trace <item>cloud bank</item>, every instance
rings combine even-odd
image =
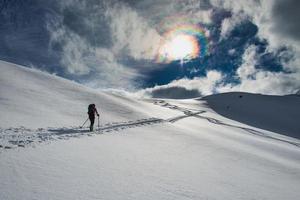
[[[60,60],[60,64],[67,76],[80,82],[96,88],[116,88],[129,90],[133,89],[137,89],[141,87],[140,83],[142,79],[148,75],[145,72],[161,67],[155,62],[162,39],[163,33],[172,27],[182,23],[212,23],[211,18],[212,10],[209,8],[210,4],[206,1],[175,1],[169,0],[153,2],[154,1],[142,1],[138,2],[126,1],[91,1],[67,0],[65,1],[57,1],[57,9],[54,16],[50,16],[47,25],[50,36],[50,50],[61,55]]]
[[[1,27],[0,36],[0,58],[5,60],[39,68],[79,82],[95,88],[106,89],[124,89],[128,91],[136,91],[141,89],[144,95],[163,96],[179,98],[210,94],[220,92],[237,91],[254,92],[268,94],[285,94],[294,93],[300,89],[300,38],[299,34],[300,26],[298,22],[299,16],[299,0],[257,0],[253,1],[241,0],[142,0],[138,1],[124,0],[101,1],[97,0],[55,0],[50,3],[39,0],[30,3],[19,0],[1,2],[5,9],[0,12]],[[168,63],[159,63],[157,57],[158,50],[162,44],[166,32],[175,27],[183,24],[191,24],[203,28],[207,33],[207,40],[209,44],[208,54],[187,62],[176,61]]]
[[[216,71],[208,71],[205,77],[198,77],[191,79],[184,78],[184,79],[175,80],[170,83],[166,85],[160,86],[156,86],[152,88],[148,88],[140,91],[139,94],[143,96],[159,98],[173,98],[177,99],[194,98],[207,95],[217,91],[213,91],[218,87],[218,85],[222,84],[223,75],[220,72]]]
[[[120,2],[114,2],[108,3],[96,1],[86,1],[68,0],[59,2],[59,12],[55,17],[48,21],[48,29],[51,37],[51,49],[57,52],[57,46],[61,54],[60,64],[70,76],[90,86],[98,88],[122,88],[131,89],[139,85],[133,84],[135,79],[141,78],[143,76],[138,69],[125,65],[120,60],[129,57],[136,59],[153,59],[156,45],[160,39],[156,31],[147,25],[147,21],[142,18],[133,10],[125,4]]]
[[[149,93],[158,93],[158,91],[164,91],[168,88],[173,88],[179,86],[184,88],[188,91],[195,88],[201,94],[205,95],[220,92],[241,91],[258,93],[279,95],[295,93],[300,89],[300,47],[299,42],[300,36],[299,34],[300,24],[298,23],[299,15],[298,9],[300,5],[298,0],[290,0],[286,1],[282,0],[277,1],[265,0],[249,1],[243,0],[239,1],[229,0],[225,1],[221,0],[210,0],[211,7],[224,10],[231,13],[227,17],[223,18],[220,27],[220,41],[230,39],[232,32],[244,22],[248,20],[255,24],[258,28],[257,38],[261,41],[266,41],[267,47],[263,50],[253,44],[248,44],[245,49],[242,55],[241,63],[235,72],[233,76],[236,81],[229,83],[225,74],[222,75],[222,72],[213,72],[216,78],[210,78],[211,71],[207,72],[207,77],[189,79],[185,78],[180,80],[173,81],[172,83],[146,90]],[[278,70],[271,66],[265,66],[260,60],[270,54],[275,55],[282,69]],[[235,49],[229,49],[229,55],[233,55],[236,52]]]

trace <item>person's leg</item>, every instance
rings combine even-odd
[[[95,118],[94,116],[89,116],[90,122],[90,131],[93,131],[93,127]]]

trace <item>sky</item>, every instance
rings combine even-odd
[[[34,68],[78,82],[97,89],[119,89],[148,96],[175,98],[187,98],[224,92],[238,91],[277,95],[291,94],[300,91],[300,22],[298,24],[300,1],[294,0],[165,0],[112,0],[108,1],[94,0],[0,0],[0,59]]]

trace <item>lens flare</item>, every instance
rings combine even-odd
[[[160,63],[167,63],[178,60],[184,61],[200,57],[204,57],[208,52],[208,35],[206,31],[197,25],[178,25],[173,28],[165,33],[159,49],[157,55],[156,61]]]

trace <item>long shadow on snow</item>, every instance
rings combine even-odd
[[[129,128],[136,126],[141,126],[148,125],[156,123],[160,123],[164,121],[163,120],[158,118],[150,118],[146,119],[142,119],[135,121],[131,121],[115,123],[109,123],[106,125],[98,127],[94,130],[100,132],[110,130],[115,130]],[[60,128],[54,129],[56,128],[52,128],[47,130],[49,131],[56,135],[70,135],[80,133],[91,133],[90,131],[86,129],[74,128]]]
[[[74,134],[81,133],[86,133],[90,131],[86,129],[70,128],[60,128],[54,129],[56,128],[51,128],[47,130],[50,132],[51,132],[56,135],[64,135],[69,134],[67,135],[72,134],[70,135]]]

